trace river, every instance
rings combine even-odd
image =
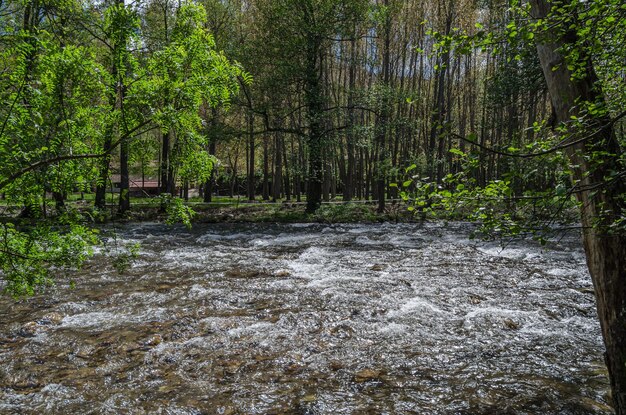
[[[20,301],[0,297],[0,414],[521,414],[609,414],[608,380],[602,356],[603,348],[590,280],[579,241],[571,234],[545,248],[531,241],[517,241],[502,249],[498,244],[468,240],[469,226],[458,224],[286,225],[199,225],[190,230],[157,224],[120,225],[118,243],[141,242],[140,258],[122,276],[99,254],[71,278],[77,286],[71,290],[69,278],[62,278],[46,294]]]

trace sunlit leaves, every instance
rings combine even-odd
[[[2,224],[0,228],[0,266],[6,286],[5,291],[15,296],[33,295],[38,287],[44,287],[52,284],[54,275],[52,267],[78,267],[87,259],[90,253],[90,246],[97,242],[96,235],[93,231],[82,226],[74,225],[65,232],[60,232],[48,227],[41,225],[33,229],[23,230],[11,224]]]

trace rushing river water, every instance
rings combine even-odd
[[[46,295],[17,302],[5,297],[0,299],[0,414],[529,414],[609,414],[608,381],[602,359],[603,347],[584,256],[575,236],[566,238],[546,250],[531,242],[515,243],[502,251],[497,245],[470,241],[466,225],[203,225],[190,231],[153,224],[125,226],[119,232],[122,242],[142,242],[141,257],[125,275],[120,275],[100,256],[73,277],[77,286],[72,291],[64,280]]]

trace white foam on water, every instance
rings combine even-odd
[[[382,335],[389,337],[395,337],[404,335],[410,330],[408,325],[391,322],[392,323],[387,323],[381,326],[379,326],[377,331]]]
[[[578,273],[574,270],[573,270],[565,268],[553,268],[548,270],[545,272],[549,275],[556,276],[568,276]]]
[[[154,321],[163,321],[168,315],[168,311],[163,308],[152,309],[140,314],[128,314],[117,312],[110,312],[106,311],[82,313],[64,317],[60,325],[61,327],[72,328],[92,328],[96,327],[101,329],[114,327],[120,325]]]
[[[425,299],[421,297],[414,297],[405,302],[401,305],[399,309],[390,311],[388,314],[389,317],[405,316],[403,315],[411,314],[420,315],[424,313],[433,314],[445,314],[446,312]]]
[[[246,326],[238,327],[228,330],[227,334],[232,337],[239,338],[245,335],[264,336],[271,332],[276,330],[275,324],[267,322],[259,322]]]
[[[499,246],[478,246],[477,249],[481,252],[485,254],[490,256],[529,261],[537,259],[542,258],[542,254],[536,251],[522,248],[517,248],[509,247],[503,248]]]
[[[199,299],[208,297],[213,294],[215,294],[216,290],[210,288],[206,288],[198,284],[193,284],[187,292],[187,296],[192,299]]]
[[[258,234],[240,233],[235,233],[219,234],[211,233],[207,233],[195,239],[197,243],[204,244],[212,242],[233,241],[241,240],[242,241],[246,241],[257,238],[261,238],[262,236]]]
[[[319,234],[311,233],[300,233],[296,234],[282,233],[274,237],[267,237],[251,240],[251,245],[258,247],[283,246],[289,246],[289,247],[309,244],[318,241],[320,238]]]

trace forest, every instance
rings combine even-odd
[[[147,205],[156,206],[172,221],[191,225],[195,210],[215,203],[303,207],[299,219],[310,220],[327,204],[370,206],[374,217],[399,208],[411,219],[474,222],[484,238],[532,237],[547,245],[549,236],[566,228],[580,232],[594,292],[615,413],[626,414],[626,49],[626,3],[616,0],[218,0],[0,0],[0,267],[0,286],[7,295],[23,299],[46,291],[63,271],[77,272],[103,244],[102,228],[112,221],[127,220]],[[129,268],[140,247],[131,245],[111,262]]]

